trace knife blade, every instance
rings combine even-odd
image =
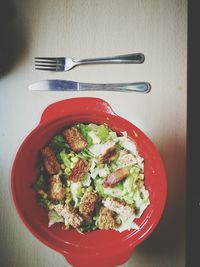
[[[126,83],[106,83],[108,84],[100,83],[82,83],[74,81],[66,80],[55,79],[51,79],[49,80],[42,80],[29,85],[29,90],[36,91],[93,91],[91,90],[98,91],[109,91],[130,92],[136,92],[147,93],[151,90],[151,86],[148,82]]]

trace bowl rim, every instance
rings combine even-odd
[[[106,103],[107,107],[106,111],[104,110],[99,113],[102,114],[102,112],[111,116],[115,116],[117,119],[129,124],[145,137],[154,150],[160,162],[159,163],[163,173],[162,173],[164,189],[163,190],[164,194],[162,197],[162,202],[160,206],[158,214],[156,216],[156,221],[151,225],[149,225],[149,229],[141,236],[136,245],[133,239],[131,243],[131,235],[128,235],[128,242],[130,248],[130,246],[134,247],[138,245],[149,236],[156,227],[159,222],[164,210],[166,204],[167,192],[167,178],[166,173],[162,159],[155,146],[146,134],[131,122],[127,120],[113,112],[113,111],[109,104],[105,101],[99,98],[86,98],[80,97],[82,98],[73,98],[59,101],[52,104],[48,106],[43,112],[41,116],[41,119],[39,123],[26,137],[21,144],[16,154],[12,168],[11,175],[11,192],[15,207],[24,224],[34,236],[47,246],[63,254],[67,254],[69,251],[62,249],[56,245],[50,242],[43,237],[29,224],[19,206],[18,203],[15,192],[15,185],[14,187],[15,181],[14,181],[16,166],[17,168],[17,160],[19,156],[23,151],[23,149],[27,142],[41,129],[48,126],[51,123],[53,123],[58,120],[61,120],[62,116],[55,118],[51,120],[45,120],[45,112],[48,112],[49,108],[54,107],[61,102],[63,104],[71,100],[83,101],[83,98],[85,101],[92,100],[96,101]],[[69,253],[77,254],[81,252],[74,251]],[[124,243],[124,240],[120,242],[120,243]],[[119,243],[115,245],[118,247]]]

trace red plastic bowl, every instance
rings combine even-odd
[[[165,205],[167,188],[166,183],[166,173],[161,159],[154,145],[145,134],[130,122],[115,114],[109,104],[103,100],[98,98],[73,98],[54,103],[47,107],[43,113],[39,124],[28,136],[24,141],[18,151],[12,168],[11,187],[13,199],[17,210],[22,220],[35,237],[51,248],[63,254],[69,263],[77,267],[109,267],[122,264],[129,259],[134,248],[147,238],[159,222],[162,213]],[[127,131],[129,137],[133,139],[136,143],[140,154],[145,160],[145,184],[150,194],[150,204],[140,218],[135,221],[141,229],[137,230],[125,231],[121,233],[112,230],[108,231],[104,231],[100,230],[82,235],[75,230],[63,230],[61,223],[48,228],[48,222],[47,211],[37,205],[34,191],[31,187],[35,178],[36,172],[35,167],[39,151],[48,141],[66,125],[68,125],[79,122],[92,123],[100,124],[107,123],[110,128],[117,132]]]

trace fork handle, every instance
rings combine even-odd
[[[104,84],[97,84],[83,83],[79,83],[78,90],[81,91],[91,91],[89,90],[96,91],[110,91],[129,92],[133,92],[133,91],[137,92],[148,93],[151,89],[151,85],[147,82],[140,82],[136,83],[122,83]]]
[[[73,61],[76,65],[89,64],[100,64],[115,63],[119,63],[134,64],[138,64],[143,63],[145,59],[144,54],[140,53],[134,53],[132,54],[122,55],[111,57],[110,57],[92,58],[79,60],[73,59]]]

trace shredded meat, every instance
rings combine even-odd
[[[134,206],[130,204],[128,204],[121,200],[113,197],[109,197],[105,200],[103,200],[103,202],[104,206],[115,212],[120,215],[124,218],[129,218],[134,214],[135,210]]]
[[[78,210],[69,204],[65,205],[59,204],[54,206],[54,210],[58,213],[58,215],[62,216],[65,220],[65,225],[70,225],[74,227],[75,228],[79,228],[83,221],[83,218],[79,215]]]
[[[65,223],[70,225],[74,227],[75,228],[79,228],[83,221],[83,219],[78,213],[77,209],[73,207],[69,204],[65,206],[61,213],[61,214],[65,219]]]

